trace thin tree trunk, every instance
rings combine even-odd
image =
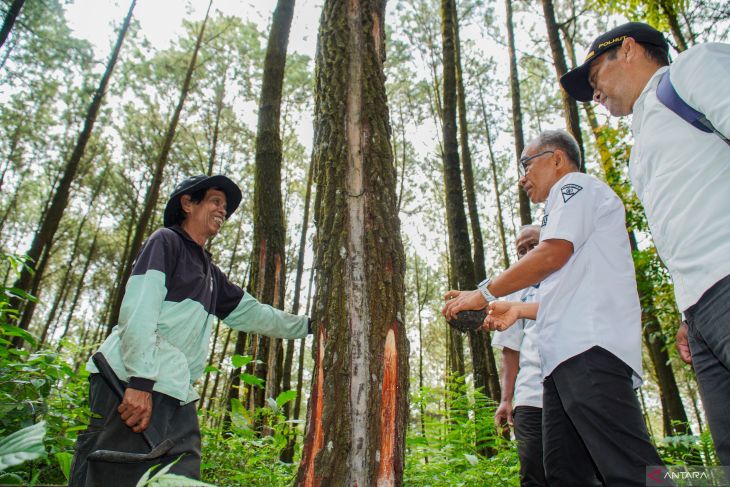
[[[461,164],[463,171],[465,192],[469,214],[469,219],[474,250],[473,254],[474,284],[480,282],[486,278],[486,271],[484,259],[484,246],[479,218],[472,164],[471,153],[469,146],[466,100],[461,64],[458,14],[455,0],[449,0],[452,17],[453,53],[454,59],[456,94],[458,113],[459,139],[461,150]],[[482,330],[469,333],[472,348],[475,388],[480,388],[484,394],[497,402],[501,395],[496,363],[494,356],[489,333]],[[485,409],[478,406],[476,407],[478,437],[481,432],[486,433],[488,429],[487,423],[489,419],[484,415]],[[477,440],[477,448],[483,455],[489,452],[483,441]]]
[[[281,173],[282,149],[280,129],[281,101],[289,34],[294,8],[294,0],[278,0],[273,16],[264,65],[262,86],[259,107],[256,142],[253,227],[253,247],[251,263],[251,293],[261,302],[283,309],[285,281],[281,278],[285,265],[285,235],[284,216],[281,192]],[[255,392],[255,407],[262,407],[266,397],[276,397],[279,381],[276,364],[281,346],[281,340],[260,336],[258,350],[261,363],[255,366],[255,375],[265,381],[265,387]]]
[[[109,335],[116,324],[116,321],[112,321],[111,316],[114,306],[120,293],[124,294],[125,283],[121,281],[124,273],[125,266],[121,265],[117,267],[117,272],[114,281],[115,285],[109,295],[109,302],[105,311],[103,323],[106,323],[105,332],[105,336]],[[138,205],[136,197],[134,203],[129,214],[129,218],[125,238],[125,243],[120,262],[126,262],[128,261],[132,243],[133,231],[134,231]]]
[[[308,229],[310,207],[311,193],[313,178],[313,163],[310,161],[308,172],[307,182],[304,205],[304,212],[301,231],[294,288],[294,293],[292,309],[292,314],[298,314],[300,303],[300,291],[304,268],[304,261]],[[290,390],[291,386],[291,377],[293,358],[293,354],[296,342],[293,340],[289,340],[287,346],[287,353],[284,367],[283,390]],[[293,458],[295,442],[296,442],[296,427],[288,428],[287,434],[289,438],[285,447],[282,451],[280,456],[280,460],[287,463],[291,463]],[[284,404],[284,415],[286,419],[290,419],[290,403]],[[302,346],[300,350],[301,357],[303,357],[304,345],[302,341]],[[297,415],[294,419],[298,419],[298,410]]]
[[[414,269],[416,293],[419,349],[418,355],[419,379],[419,394],[421,397],[424,393],[423,366],[423,324],[422,313],[425,306],[428,301],[430,293],[430,285],[428,269],[427,268],[424,285],[426,287],[422,291],[419,268],[420,268],[418,255],[414,254]],[[428,444],[425,427],[425,406],[423,396],[419,401],[419,408],[420,418],[419,423],[423,440]],[[424,455],[424,462],[428,464],[428,456]]]
[[[234,264],[236,261],[237,253],[242,235],[243,225],[239,225],[237,230],[236,237],[232,252],[227,275],[230,276],[232,272]],[[214,360],[216,347],[221,327],[221,321],[218,319],[215,329],[211,347],[207,364],[208,368],[212,366]],[[202,409],[207,392],[211,372],[209,370],[205,375],[201,394],[201,398],[198,405],[198,409]],[[225,354],[225,346],[221,353],[221,362]],[[216,376],[220,375],[222,371],[218,370]]]
[[[72,247],[71,254],[67,261],[63,279],[48,316],[37,348],[41,348],[47,336],[49,328],[55,319],[57,311],[65,306],[67,294],[67,288],[74,270],[74,265],[79,251],[82,234],[86,223],[92,211],[88,210],[84,215],[79,223],[75,238]],[[98,183],[94,187],[88,202],[88,207],[93,208],[95,202],[102,190],[105,184],[108,172],[108,164],[100,176]]]
[[[383,67],[385,56],[384,1],[375,0],[349,1],[325,0],[318,40],[316,69],[314,158],[317,176],[315,262],[317,273],[314,321],[316,325],[314,352],[315,366],[308,414],[310,418],[296,485],[303,486],[317,485],[402,486],[408,409],[408,343],[403,319],[405,311],[404,254],[397,211],[396,175],[393,163]]]
[[[50,206],[44,216],[43,221],[27,253],[31,260],[37,264],[39,258],[47,247],[50,250],[62,216],[68,203],[70,187],[76,175],[94,126],[104,96],[130,23],[136,0],[132,0],[130,7],[120,30],[114,47],[111,56],[87,111],[83,128],[79,135],[72,153],[64,168],[63,175],[55,192]],[[40,282],[44,269],[39,264],[34,276],[24,267],[14,287],[26,290],[30,287],[32,281]],[[30,306],[23,316],[25,326],[20,328],[27,329],[34,307]],[[22,346],[22,339],[16,339],[13,345]],[[10,307],[16,307],[18,303],[14,302]],[[27,312],[29,318],[24,317]]]
[[[513,17],[512,0],[505,0],[509,58],[510,62],[510,81],[512,108],[512,119],[516,159],[520,158],[524,149],[524,136],[522,122],[521,97],[514,34]],[[518,190],[521,225],[527,225],[532,223],[531,211],[529,198],[523,188],[518,185]]]
[[[677,12],[670,0],[660,0],[659,3],[661,9],[665,16],[670,28],[670,30],[675,41],[677,50],[682,52],[688,49],[688,44],[681,30]]]
[[[450,0],[442,0],[441,5],[442,26],[443,84],[442,121],[441,119],[443,146],[444,183],[446,196],[446,216],[449,239],[450,280],[449,284],[452,289],[473,289],[476,285],[467,220],[465,212],[458,150],[456,120],[456,95],[455,62],[452,10],[450,6]],[[452,353],[452,366],[459,367],[453,371],[464,375],[463,363],[453,362],[459,359]],[[472,358],[477,354],[481,342],[472,343]],[[484,386],[486,381],[480,380],[480,386]],[[477,357],[477,363],[483,362]],[[483,379],[485,374],[479,374]],[[477,371],[475,365],[475,376]]]
[[[483,90],[480,82],[479,85],[480,104],[485,131],[493,182],[493,186],[495,194],[495,199],[497,207],[497,221],[500,234],[500,241],[503,258],[503,265],[506,270],[510,265],[509,253],[507,247],[506,234],[504,225],[501,201],[501,196],[498,181],[496,167],[496,162],[493,150],[491,134],[489,126],[489,120],[487,115],[486,106],[483,97]]]
[[[220,128],[220,122],[222,114],[224,102],[227,71],[226,71],[222,79],[216,88],[215,111],[215,119],[207,170],[208,175],[212,176],[217,154],[217,150]]]
[[[302,338],[300,341],[300,345],[298,361],[297,378],[297,394],[294,405],[293,414],[294,419],[299,420],[300,418],[301,405],[302,401],[303,380],[304,362],[304,355],[306,344],[306,339]],[[314,269],[310,269],[310,273],[307,297],[307,314],[309,315],[311,310],[310,306],[312,298],[312,289],[314,277]],[[309,428],[305,423],[304,432]]]
[[[567,73],[568,69],[560,37],[559,28],[556,19],[554,9],[553,0],[542,0],[543,9],[549,41],[552,53],[556,74],[558,79],[562,76]],[[579,146],[581,158],[581,171],[585,173],[585,154],[580,124],[577,102],[567,94],[560,84],[560,91],[567,130],[572,134]]]
[[[69,330],[73,314],[79,301],[81,293],[84,287],[85,279],[97,248],[97,239],[99,231],[98,226],[88,252],[87,258],[85,263],[77,285],[76,291],[69,310],[64,327],[64,329],[59,339],[57,350],[57,354],[62,349],[63,341]]]
[[[0,29],[0,47],[2,47],[6,41],[15,23],[16,19],[20,12],[25,0],[14,0],[10,6],[7,12],[2,26]]]
[[[73,266],[67,266],[64,276],[55,297],[44,326],[37,345],[38,350],[42,349],[48,337],[54,334],[56,326],[53,327],[53,331],[51,331],[51,326],[54,322],[56,318],[56,313],[65,306],[66,300],[68,296],[70,279],[72,274]]]
[[[197,58],[204,34],[212,2],[210,0],[206,13],[196,40],[195,46],[189,63],[180,93],[178,101],[165,134],[160,152],[156,160],[152,178],[147,190],[144,207],[137,222],[129,253],[125,262],[119,289],[116,294],[109,321],[109,333],[114,325],[118,323],[120,310],[124,294],[123,290],[131,274],[133,262],[142,244],[155,207],[157,202],[164,171],[172,145],[182,110],[188,95],[192,80],[192,76],[197,62]]]

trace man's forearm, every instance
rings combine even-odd
[[[573,251],[572,244],[564,240],[547,240],[542,242],[536,247],[502,273],[492,279],[489,284],[488,289],[495,297],[503,297],[520,290],[539,283],[551,274],[561,268],[569,259]]]
[[[501,402],[511,402],[514,395],[515,384],[519,369],[519,352],[506,347],[502,349],[502,370],[501,377],[502,381],[501,396]]]

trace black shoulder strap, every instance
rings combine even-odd
[[[704,114],[696,110],[686,103],[678,94],[672,84],[670,79],[669,70],[666,70],[661,76],[656,91],[657,97],[661,103],[696,128],[707,133],[714,133],[722,140],[730,146],[730,140],[723,134],[717,130]]]

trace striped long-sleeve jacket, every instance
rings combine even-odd
[[[297,338],[306,336],[308,329],[308,317],[293,315],[260,303],[238,286],[230,282],[220,269],[211,262],[210,254],[192,239],[178,226],[156,230],[144,244],[134,263],[132,274],[127,283],[118,324],[100,348],[118,377],[136,389],[157,391],[178,399],[184,403],[196,400],[199,396],[192,386],[204,371],[212,324],[216,316],[233,329],[283,338]],[[90,360],[86,365],[90,373],[99,372]]]

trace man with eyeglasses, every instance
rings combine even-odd
[[[613,117],[632,115],[631,127],[634,140],[629,163],[629,174],[633,187],[642,203],[657,251],[672,277],[677,304],[687,321],[679,327],[676,340],[680,357],[695,368],[716,450],[722,465],[730,466],[730,278],[730,146],[730,43],[700,43],[679,54],[670,66],[668,44],[661,32],[643,23],[632,22],[614,28],[594,40],[584,63],[561,78],[561,84],[573,98],[585,102],[592,100],[603,105]]]
[[[503,319],[495,320],[492,314],[485,319],[485,329],[502,330],[520,318],[536,319],[539,332],[538,340],[543,382],[543,452],[547,483],[551,485],[582,486],[595,484],[597,476],[605,485],[645,486],[646,466],[663,465],[649,437],[634,389],[640,385],[642,372],[640,307],[622,202],[606,184],[591,176],[579,172],[580,153],[575,139],[562,129],[543,132],[525,148],[520,162],[523,167],[520,184],[534,203],[546,201],[539,245],[500,275],[484,280],[475,291],[448,291],[442,313],[451,320],[458,311],[496,306]],[[538,303],[503,303],[495,299],[539,282]]]

